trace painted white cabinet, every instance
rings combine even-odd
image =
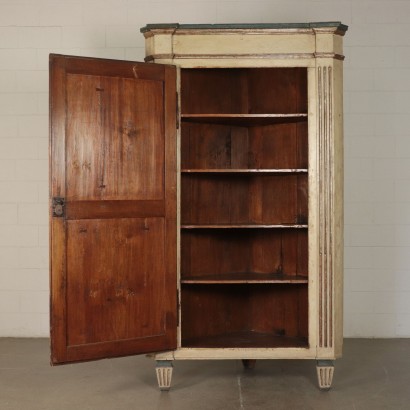
[[[253,365],[255,359],[316,359],[319,387],[331,387],[335,359],[342,354],[343,234],[343,134],[342,101],[343,38],[348,27],[338,22],[302,24],[184,25],[148,25],[141,30],[146,39],[146,62],[177,65],[178,69],[179,110],[178,147],[178,290],[179,298],[178,345],[177,350],[156,354],[158,379],[161,388],[169,388],[172,361],[183,359],[243,359],[245,366]]]

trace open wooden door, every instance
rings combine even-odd
[[[173,349],[176,348],[177,305],[176,274],[176,69],[170,66],[87,58],[50,55],[50,184],[51,324],[51,362],[55,364]]]

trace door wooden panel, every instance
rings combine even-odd
[[[54,197],[64,198],[63,215],[58,217],[51,209],[51,332],[52,363],[60,363],[126,355],[176,348],[176,143],[176,76],[174,67],[139,63],[52,55],[50,61],[51,156],[50,161],[51,207]]]
[[[67,112],[66,143],[67,151],[66,164],[67,200],[94,200],[163,199],[164,193],[164,154],[163,81],[159,81],[74,74],[67,74]]]
[[[67,225],[67,269],[70,273],[67,283],[67,339],[70,346],[92,343],[102,343],[114,340],[123,340],[162,334],[165,326],[161,303],[165,295],[163,271],[165,271],[164,259],[156,255],[164,255],[164,227],[163,218],[126,218],[124,219],[107,219],[77,220],[69,221]],[[156,298],[150,299],[154,293]],[[154,249],[153,243],[157,244]]]

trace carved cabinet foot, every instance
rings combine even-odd
[[[317,370],[318,384],[320,389],[325,390],[329,390],[331,387],[333,378],[334,370],[334,362],[330,360],[319,360],[318,359],[316,368]]]
[[[157,361],[156,364],[156,372],[158,383],[159,389],[162,391],[168,391],[170,388],[172,376],[173,366],[172,361]]]

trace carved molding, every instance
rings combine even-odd
[[[339,22],[318,22],[316,23],[286,24],[288,23],[268,24],[212,24],[208,25],[200,24],[181,24],[177,23],[165,24],[149,24],[140,30],[146,38],[152,35],[159,34],[169,34],[186,35],[197,34],[201,35],[218,34],[250,34],[254,35],[263,34],[273,34],[277,35],[286,34],[313,34],[317,33],[324,34],[334,34],[344,36],[349,27]]]
[[[165,54],[156,54],[145,56],[145,62],[149,62],[160,59],[208,59],[212,58],[227,59],[249,58],[254,59],[263,59],[267,58],[274,59],[302,59],[325,58],[331,58],[339,60],[344,60],[344,55],[333,53],[325,53],[317,52],[315,53],[272,53],[236,54],[233,53],[229,54],[173,54],[169,53]]]
[[[194,34],[199,35],[231,34],[233,35],[237,34],[268,35],[278,35],[307,34],[314,35],[314,30],[310,28],[286,28],[276,29],[272,28],[268,29],[263,29],[259,28],[249,29],[242,28],[236,29],[232,29],[222,28],[220,29],[178,29],[175,34],[178,35],[190,35]],[[329,33],[335,33],[335,30],[330,30]]]
[[[322,348],[333,348],[333,263],[332,259],[333,239],[332,227],[334,206],[333,201],[334,182],[333,177],[333,99],[332,92],[333,86],[332,81],[333,75],[331,66],[319,66],[317,70],[318,86],[318,115],[319,171],[319,330],[318,345]]]
[[[315,52],[314,55],[317,58],[332,58],[334,59],[343,61],[345,58],[345,56],[344,55],[330,52]]]

